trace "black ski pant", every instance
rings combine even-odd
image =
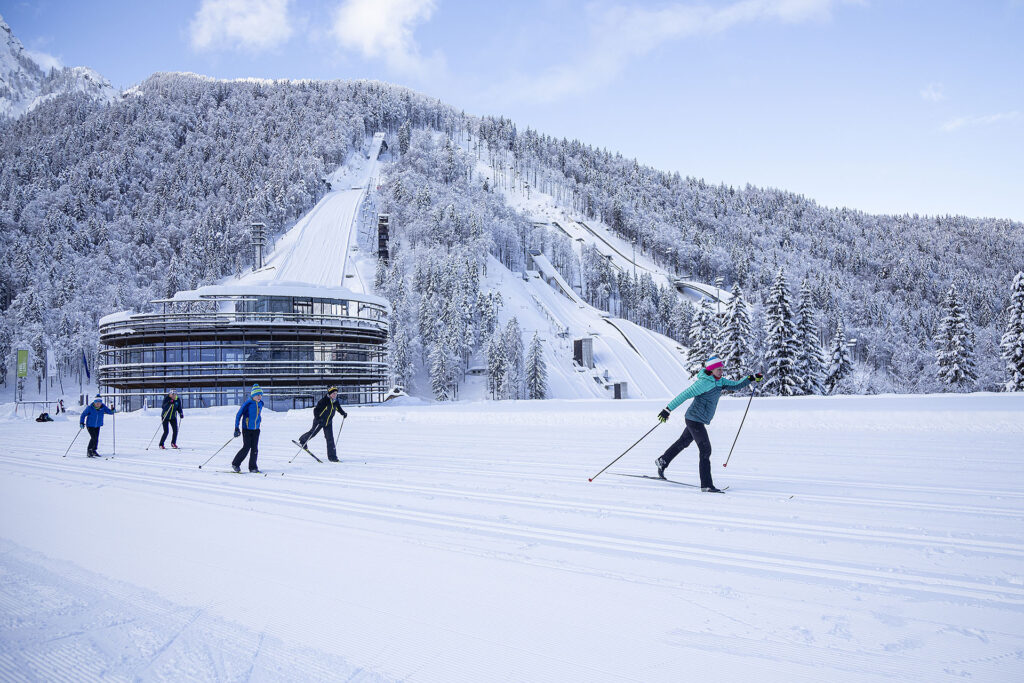
[[[699,451],[699,468],[700,484],[702,488],[714,486],[711,473],[710,458],[712,450],[705,424],[687,419],[685,421],[686,427],[681,435],[665,452],[661,457],[667,467],[678,454],[693,442],[697,444]]]
[[[176,418],[173,417],[163,422],[163,430],[162,437],[159,443],[160,447],[164,446],[165,441],[169,431],[169,427],[173,428],[172,440],[171,441],[172,445],[176,444],[178,433],[178,423]]]
[[[234,458],[232,462],[232,467],[240,467],[247,454],[249,455],[249,463],[248,467],[249,471],[254,471],[258,469],[257,461],[258,451],[258,444],[260,433],[260,429],[251,430],[242,428],[243,445]]]
[[[313,424],[310,430],[299,437],[299,443],[305,445],[323,428],[324,434],[327,445],[327,455],[329,460],[337,460],[333,429],[330,424],[326,425],[322,424],[318,419],[314,418]]]
[[[87,454],[91,453],[95,454],[97,450],[100,431],[100,427],[93,427],[89,426],[87,429],[90,435],[90,440],[87,447]]]

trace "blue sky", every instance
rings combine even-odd
[[[749,183],[795,191],[826,205],[889,213],[955,213],[1024,219],[1024,0],[741,0],[645,2],[390,0],[207,0],[167,3],[0,0],[0,12],[28,49],[67,65],[90,65],[121,88],[137,83],[155,71],[191,71],[217,77],[316,78],[372,78],[406,85],[477,114],[501,114],[546,133],[617,151],[654,167],[734,185]]]

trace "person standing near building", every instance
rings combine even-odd
[[[164,443],[168,434],[169,427],[173,429],[171,444],[171,448],[178,449],[176,442],[178,434],[178,416],[184,417],[181,401],[178,397],[176,391],[172,389],[164,398],[161,410],[161,417],[163,432],[159,445],[160,449],[165,449]]]
[[[333,386],[328,389],[327,394],[317,403],[313,410],[313,423],[311,429],[298,438],[299,445],[305,448],[308,440],[312,438],[322,429],[326,440],[328,460],[332,462],[340,462],[337,457],[332,424],[332,419],[335,412],[340,413],[343,418],[347,418],[347,414],[343,409],[338,398],[338,388]]]
[[[82,413],[80,417],[80,428],[87,428],[90,435],[90,440],[87,447],[87,457],[93,458],[100,457],[97,451],[98,441],[101,427],[103,426],[104,414],[114,414],[115,411],[104,404],[101,396],[97,394],[93,401]]]
[[[263,391],[258,384],[254,384],[250,393],[250,398],[243,403],[236,415],[234,437],[243,436],[243,445],[232,461],[232,468],[235,473],[240,472],[240,466],[248,453],[249,463],[248,468],[250,473],[259,473],[257,462],[262,406]]]
[[[705,368],[688,388],[674,398],[658,415],[660,422],[665,423],[669,418],[671,411],[690,398],[695,399],[685,414],[685,428],[679,439],[675,442],[655,461],[658,477],[664,478],[664,471],[678,453],[695,441],[699,450],[699,473],[701,490],[705,492],[722,492],[714,485],[711,473],[710,458],[712,449],[706,428],[714,417],[719,399],[723,390],[738,391],[754,381],[762,381],[763,375],[759,373],[748,376],[740,380],[723,379],[724,364],[717,356],[713,356],[705,363]]]

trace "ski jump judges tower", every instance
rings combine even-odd
[[[267,407],[273,410],[311,407],[329,385],[338,385],[341,400],[348,404],[381,402],[387,391],[386,347],[389,306],[384,298],[343,289],[274,281],[262,283],[208,286],[151,302],[159,312],[141,313],[121,312],[101,318],[99,333],[100,346],[98,376],[102,394],[116,398],[118,407],[130,410],[159,405],[164,393],[175,387],[185,407],[237,405],[244,401],[253,382],[264,388]]]

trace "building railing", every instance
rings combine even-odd
[[[268,378],[308,378],[310,384],[322,382],[323,378],[343,377],[360,381],[379,381],[386,374],[387,364],[383,360],[373,361],[275,361],[206,362],[134,364],[112,364],[99,366],[98,371],[101,383],[112,384],[138,383],[188,385],[219,381],[264,381]]]
[[[352,315],[344,316],[321,314],[262,312],[244,312],[186,312],[146,313],[104,324],[100,328],[100,341],[107,344],[115,344],[118,337],[128,337],[156,333],[181,332],[198,335],[204,331],[225,331],[233,327],[262,326],[280,326],[292,329],[300,328],[352,330],[366,330],[386,334],[388,330],[387,320]],[[382,308],[378,310],[382,317],[386,314]]]

